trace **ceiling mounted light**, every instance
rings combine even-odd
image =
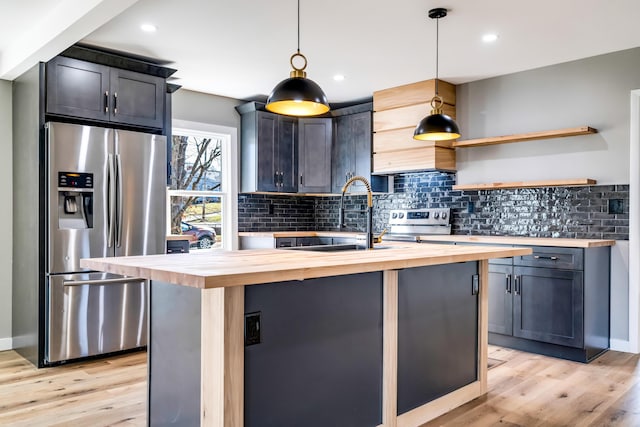
[[[482,41],[486,43],[491,43],[497,41],[498,37],[498,35],[496,34],[486,34],[482,36]]]
[[[442,107],[444,103],[442,98],[438,93],[438,67],[439,19],[447,16],[447,10],[443,8],[430,9],[428,13],[429,18],[436,19],[436,68],[435,95],[430,101],[432,109],[429,115],[421,120],[415,129],[413,139],[420,140],[438,141],[455,139],[460,137],[459,129],[456,123],[450,116],[443,114]]]
[[[293,69],[290,73],[290,78],[281,81],[272,91],[267,100],[266,109],[274,113],[293,116],[313,116],[322,114],[328,112],[330,108],[326,96],[318,84],[307,78],[305,70],[307,66],[307,60],[305,56],[300,53],[300,0],[298,0],[298,44],[297,51],[290,57],[290,63]],[[304,61],[301,69],[295,66],[293,60],[298,57]]]
[[[156,32],[157,28],[155,25],[147,23],[145,23],[140,26],[140,27],[142,31],[150,33]]]

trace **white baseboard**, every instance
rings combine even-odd
[[[0,351],[4,351],[9,350],[13,348],[13,339],[10,337],[6,338],[0,338]]]
[[[610,339],[610,349],[616,351],[631,353],[635,353],[632,348],[631,343],[631,342],[627,340],[615,339]]]

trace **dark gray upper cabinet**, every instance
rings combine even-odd
[[[241,116],[242,172],[241,192],[261,191],[313,193],[339,193],[348,178],[359,174],[370,181],[374,192],[387,192],[387,177],[371,175],[372,147],[372,103],[366,103],[331,111],[330,117],[298,118],[273,114],[264,110],[264,103],[251,102],[235,107]],[[364,191],[364,186],[356,181],[349,191]]]
[[[364,112],[337,117],[334,122],[335,141],[333,145],[332,186],[332,192],[339,193],[347,180],[354,176],[359,175],[369,179],[371,172],[372,128],[372,114],[369,110]],[[364,187],[361,183],[357,182],[352,185],[354,190],[363,191]]]
[[[297,135],[297,119],[257,110],[254,102],[236,107],[241,116],[241,191],[246,192],[264,191],[277,192],[297,192]]]
[[[46,78],[46,114],[56,115],[152,128],[163,128],[164,121],[165,79],[161,77],[120,69],[71,58],[59,56],[48,62]]]
[[[299,176],[298,191],[308,193],[312,192],[321,193],[331,191],[332,143],[332,120],[329,118],[305,118],[298,120],[299,138],[299,151],[298,172]]]

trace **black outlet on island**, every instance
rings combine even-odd
[[[260,322],[260,312],[251,313],[245,314],[245,329],[244,333],[245,341],[245,346],[248,346],[261,343]]]

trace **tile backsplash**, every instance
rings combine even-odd
[[[553,187],[468,191],[457,191],[452,189],[456,179],[455,173],[437,172],[408,173],[396,175],[394,181],[394,193],[374,194],[374,229],[376,233],[388,227],[388,212],[393,209],[448,207],[452,209],[452,234],[500,235],[628,240],[629,214],[629,185],[601,185],[574,187]],[[309,197],[255,194],[240,194],[239,199],[239,231],[284,231],[288,230],[305,231],[329,231],[337,229],[338,219],[339,196]],[[366,209],[366,195],[345,196],[346,216],[347,230],[365,230],[365,215],[356,211]],[[610,208],[615,209],[622,213],[610,212]]]

